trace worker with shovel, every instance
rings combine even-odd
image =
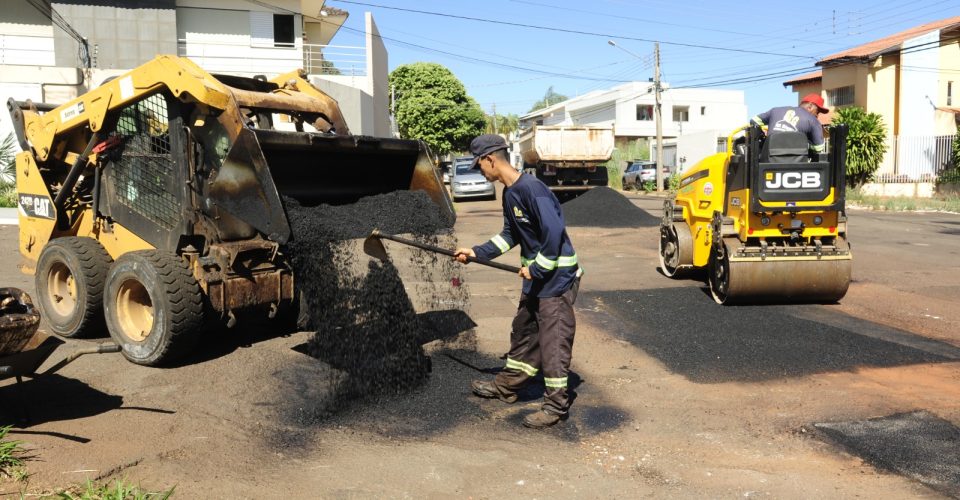
[[[503,231],[483,244],[470,248],[457,248],[455,258],[463,264],[478,259],[488,260],[499,256],[519,244],[521,248],[521,267],[518,274],[524,279],[517,313],[512,324],[511,340],[505,368],[491,381],[472,381],[472,392],[478,396],[513,403],[518,399],[517,391],[543,370],[545,392],[541,410],[526,416],[523,420],[525,427],[544,428],[555,424],[567,416],[571,401],[568,391],[568,380],[576,323],[573,307],[576,299],[582,273],[571,241],[567,234],[559,200],[540,180],[528,174],[522,174],[510,165],[506,142],[498,135],[486,134],[477,137],[470,143],[470,151],[474,156],[472,169],[479,169],[489,181],[500,181],[504,186],[502,200],[504,223]]]

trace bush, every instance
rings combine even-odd
[[[17,206],[17,196],[16,187],[12,184],[4,185],[0,184],[0,208],[13,208]]]
[[[849,129],[847,140],[847,162],[846,171],[848,184],[853,187],[858,187],[870,181],[881,163],[887,149],[886,138],[886,128],[880,115],[876,113],[866,113],[862,108],[854,106],[837,109],[833,121],[835,125],[846,124]]]

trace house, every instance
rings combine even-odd
[[[630,82],[608,89],[594,91],[529,113],[520,118],[520,128],[528,128],[534,125],[613,126],[618,149],[625,149],[630,142],[640,142],[648,148],[656,139],[656,124],[654,114],[655,98],[652,82]],[[664,88],[661,94],[662,134],[665,140],[665,154],[670,144],[678,144],[678,137],[695,135],[709,142],[707,151],[697,147],[697,153],[686,155],[677,150],[675,157],[665,158],[665,165],[683,170],[684,166],[691,166],[707,155],[716,152],[718,144],[726,139],[727,133],[747,122],[747,108],[742,91],[713,89],[673,88],[661,83]]]
[[[338,100],[352,133],[381,136],[390,136],[387,53],[371,15],[366,13],[362,46],[330,45],[348,17],[348,12],[326,6],[324,0],[273,0],[269,2],[238,0],[126,0],[56,0],[46,9],[36,7],[44,3],[24,0],[6,0],[0,19],[0,97],[58,103],[76,97],[110,77],[140,65],[159,54],[176,54],[189,57],[209,72],[248,76],[263,75],[269,78],[301,67],[308,72],[311,82]]]
[[[814,92],[823,96],[827,106],[833,109],[855,105],[881,116],[888,130],[889,142],[887,157],[877,174],[880,181],[930,182],[944,167],[949,160],[949,141],[957,132],[957,112],[960,108],[960,16],[921,25],[827,56],[817,62],[821,70],[796,77],[783,83],[801,96]],[[832,113],[819,117],[827,124],[832,117]]]

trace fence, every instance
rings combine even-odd
[[[901,136],[887,137],[887,150],[882,163],[875,176],[875,182],[882,183],[910,183],[933,182],[952,165],[952,149],[955,136],[951,135],[933,136]]]

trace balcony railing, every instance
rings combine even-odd
[[[244,42],[179,39],[178,44],[178,55],[188,57],[207,71],[245,76],[264,75],[269,76],[284,73],[299,68],[305,69],[309,74],[324,75],[366,76],[366,47],[332,45],[300,44],[281,46],[268,46]]]

